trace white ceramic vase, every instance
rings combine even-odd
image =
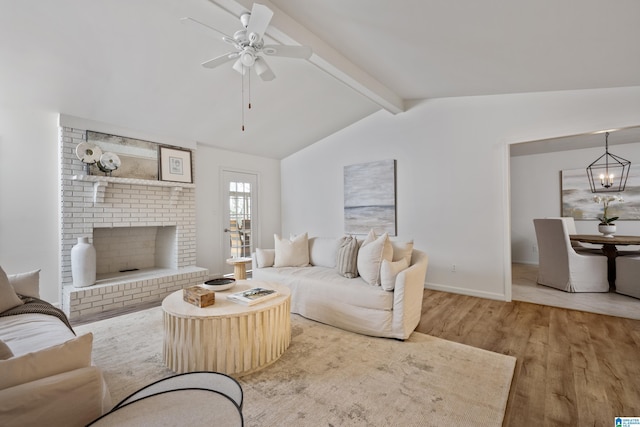
[[[79,237],[77,243],[71,250],[71,261],[73,285],[75,287],[85,287],[95,284],[96,280],[96,251],[92,244],[88,242],[88,237]]]
[[[603,234],[604,237],[608,237],[610,238],[614,237],[614,235],[616,231],[616,225],[614,225],[608,224],[610,225],[599,224],[598,227],[598,231]]]

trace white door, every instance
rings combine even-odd
[[[256,235],[257,203],[257,175],[251,173],[223,170],[223,193],[223,252],[225,259],[229,258],[250,257],[255,246],[252,236]],[[233,267],[225,262],[224,273],[228,274],[233,271]]]

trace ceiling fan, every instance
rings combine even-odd
[[[188,17],[180,19],[183,23],[193,26],[209,35],[220,37],[226,42],[232,45],[236,50],[206,61],[201,65],[206,68],[214,68],[234,60],[233,69],[244,75],[252,68],[263,81],[269,81],[274,79],[275,75],[262,55],[307,59],[311,57],[312,49],[307,46],[273,45],[265,45],[262,39],[274,13],[268,7],[255,3],[252,8],[251,12],[245,12],[240,15],[240,22],[244,28],[235,32],[233,36],[229,36],[216,29],[194,19]]]

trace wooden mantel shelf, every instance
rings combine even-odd
[[[105,191],[109,183],[114,183],[136,185],[141,185],[161,187],[172,187],[171,198],[171,202],[176,202],[183,188],[195,188],[195,184],[189,183],[182,183],[166,181],[147,180],[143,179],[127,178],[114,177],[94,175],[73,175],[70,179],[77,181],[92,182],[94,189],[94,204],[104,202],[104,197]]]

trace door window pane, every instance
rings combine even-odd
[[[229,195],[229,214],[230,222],[229,226],[231,257],[251,257],[251,184],[244,182],[230,182]]]

